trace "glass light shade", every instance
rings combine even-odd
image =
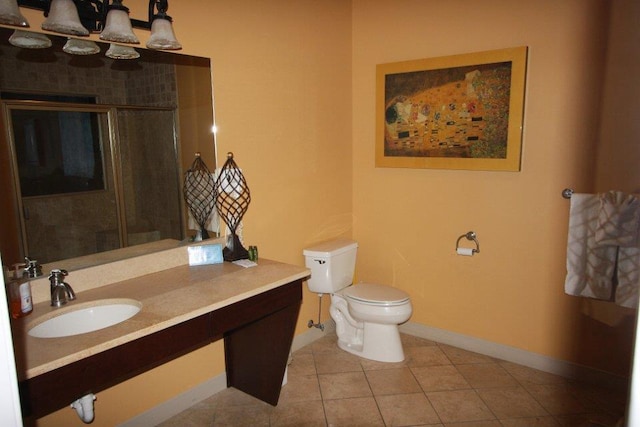
[[[72,0],[52,0],[50,6],[49,15],[42,24],[42,29],[63,34],[82,36],[88,36],[89,32],[80,22],[78,12],[74,3]]]
[[[21,30],[15,30],[13,34],[9,37],[9,43],[14,46],[22,48],[35,49],[39,49],[48,48],[52,46],[51,40],[44,34]]]
[[[169,50],[178,50],[182,48],[181,44],[177,40],[173,30],[171,21],[157,16],[153,21],[151,27],[151,35],[146,45],[148,49]]]
[[[26,19],[21,13],[18,5],[16,0],[0,0],[0,24],[7,25],[23,27],[29,27],[29,24]]]
[[[138,44],[139,42],[137,37],[133,32],[129,16],[127,11],[122,9],[110,9],[107,15],[105,27],[99,36],[101,40],[123,43],[131,43]]]
[[[100,52],[100,48],[96,43],[90,40],[82,40],[71,38],[70,37],[63,47],[63,51],[69,54],[76,55],[91,55],[96,54]]]
[[[112,59],[136,59],[140,57],[140,54],[132,47],[128,46],[124,46],[112,43],[111,43],[109,48],[104,55]]]

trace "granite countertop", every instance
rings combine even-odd
[[[306,268],[264,259],[260,259],[256,267],[244,268],[228,262],[202,266],[182,265],[79,292],[76,289],[77,299],[60,308],[51,308],[48,300],[35,304],[33,312],[26,317],[11,321],[19,380],[25,380],[164,329],[299,279],[304,279],[311,274]],[[26,332],[41,321],[43,316],[47,318],[56,313],[63,313],[91,302],[114,298],[134,299],[142,304],[141,312],[123,322],[98,331],[61,338],[33,338]],[[65,280],[75,289],[73,273]]]

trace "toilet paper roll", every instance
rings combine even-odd
[[[467,256],[472,256],[474,252],[475,251],[471,248],[457,248],[456,251],[458,255]]]

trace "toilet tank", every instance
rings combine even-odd
[[[357,242],[346,239],[338,239],[320,243],[303,250],[306,267],[311,270],[311,276],[307,283],[309,290],[316,293],[329,294],[334,293],[352,284],[354,274],[357,248]]]

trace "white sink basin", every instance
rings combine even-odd
[[[56,310],[35,320],[33,326],[29,328],[28,335],[39,338],[54,338],[70,336],[91,332],[109,327],[129,319],[138,313],[142,307],[141,303],[132,299],[105,299],[80,304]]]

